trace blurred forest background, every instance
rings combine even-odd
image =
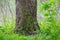
[[[16,10],[15,6],[16,8],[15,1],[16,0],[0,0],[0,24],[1,26],[7,24],[7,23],[11,23],[15,21],[16,15],[16,13],[15,8]]]

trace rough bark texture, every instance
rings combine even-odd
[[[37,1],[35,0],[16,0],[16,26],[15,31],[16,33],[20,33],[26,35],[30,35],[36,33],[33,31],[37,31],[35,30],[40,29],[37,22],[37,15],[36,17],[37,13]]]

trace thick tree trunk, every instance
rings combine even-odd
[[[35,0],[16,0],[16,26],[15,31],[16,33],[20,33],[25,35],[29,34],[29,35],[34,33],[34,31],[37,31],[35,30],[40,29],[37,22],[37,15],[36,17],[37,13],[37,1]]]

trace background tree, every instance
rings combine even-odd
[[[37,1],[35,0],[16,0],[16,23],[15,32],[18,33],[25,34],[25,35],[29,34],[30,35],[37,32],[34,32],[38,29],[40,29],[37,22],[37,15],[36,17],[37,13]]]

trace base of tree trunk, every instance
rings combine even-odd
[[[35,0],[16,0],[16,22],[15,33],[18,33],[24,35],[29,35],[36,34],[36,30],[39,30],[40,28],[37,22],[37,15],[36,17],[37,13],[37,1]]]

